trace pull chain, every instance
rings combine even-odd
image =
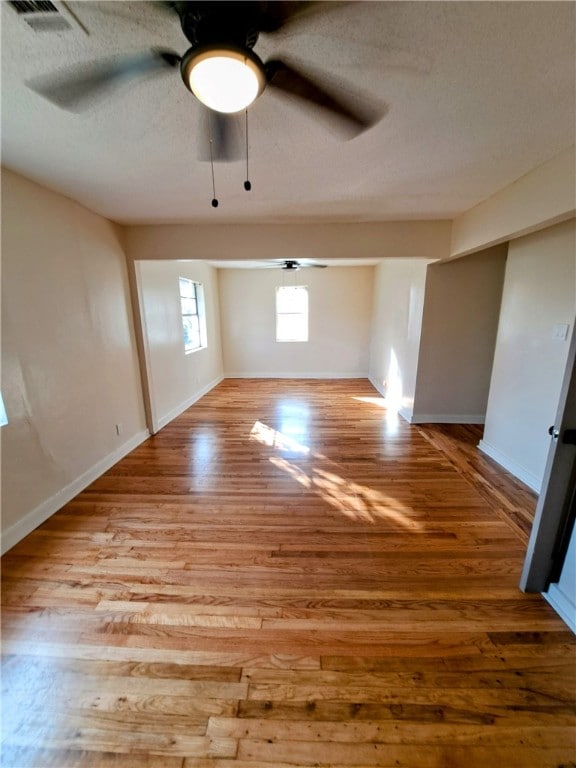
[[[247,192],[251,190],[251,183],[249,180],[249,152],[248,129],[248,110],[245,110],[245,128],[246,150],[246,179],[244,182],[244,188]]]
[[[219,204],[217,197],[216,199],[214,170],[213,151],[212,122],[209,114],[209,116],[209,142],[210,156],[211,170],[213,190],[213,198],[211,202],[212,207],[216,208]]]

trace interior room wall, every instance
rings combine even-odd
[[[576,317],[576,222],[572,220],[513,241],[509,245],[499,324],[483,439],[480,444],[481,449],[538,492],[541,486],[550,440],[547,430],[553,424],[566,363],[569,341]],[[557,338],[559,327],[568,326],[567,338]]]
[[[119,229],[81,206],[18,175],[2,169],[2,390],[10,423],[2,429],[2,550],[8,549],[146,437],[138,363],[135,348],[124,250]]]
[[[149,377],[150,396],[155,430],[159,429],[191,405],[223,378],[217,270],[203,262],[146,261],[137,263],[143,324],[144,343]],[[204,292],[207,339],[207,347],[186,354],[184,349],[179,290],[179,277],[184,277],[202,284]]]
[[[574,217],[576,210],[576,157],[575,148],[573,145],[456,218],[452,223],[450,256],[461,256],[545,228]]]
[[[374,267],[331,267],[324,269],[305,269],[292,273],[277,269],[220,269],[219,279],[223,354],[225,375],[231,377],[366,377],[368,369],[371,308]],[[275,342],[275,288],[284,285],[306,285],[309,290],[309,342]]]
[[[424,423],[484,423],[497,333],[506,262],[507,244],[502,244],[456,260],[428,265],[414,403],[410,421]]]
[[[413,406],[424,300],[426,273],[428,260],[422,258],[410,259],[384,259],[375,269],[369,369],[369,378],[393,408],[400,409],[406,414],[411,414]]]

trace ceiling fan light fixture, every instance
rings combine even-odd
[[[192,48],[183,57],[181,67],[182,77],[189,90],[207,107],[215,111],[225,113],[233,113],[245,110],[261,93],[266,83],[264,68],[259,58],[251,50],[227,46],[212,46],[207,48]]]

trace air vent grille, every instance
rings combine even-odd
[[[36,33],[57,33],[66,32],[79,27],[86,33],[86,29],[82,27],[74,15],[67,11],[63,4],[51,2],[47,0],[9,0],[9,4],[15,9],[20,19],[32,30]]]
[[[59,15],[51,16],[37,16],[27,17],[23,20],[36,32],[60,32],[69,30],[72,28],[68,21]]]
[[[54,4],[48,0],[40,0],[36,1],[26,0],[10,0],[10,5],[12,5],[19,14],[46,13],[58,13],[58,10]]]

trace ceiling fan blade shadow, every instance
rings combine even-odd
[[[164,49],[154,49],[127,57],[101,60],[79,65],[72,70],[46,75],[42,75],[27,81],[26,85],[32,90],[58,107],[73,112],[80,112],[89,107],[96,100],[107,94],[122,82],[151,75],[161,74],[175,68],[179,63],[181,57],[175,52]]]
[[[384,115],[387,108],[383,105],[377,105],[357,96],[345,95],[337,84],[321,85],[318,81],[303,73],[287,62],[278,60],[269,60],[265,65],[268,85],[279,90],[282,94],[294,98],[295,102],[318,108],[323,113],[345,138],[351,138],[367,130],[377,123]]]
[[[241,159],[245,153],[242,137],[241,124],[241,116],[234,114],[224,114],[206,108],[202,110],[200,133],[201,138],[198,150],[198,160],[205,162],[229,162]]]

